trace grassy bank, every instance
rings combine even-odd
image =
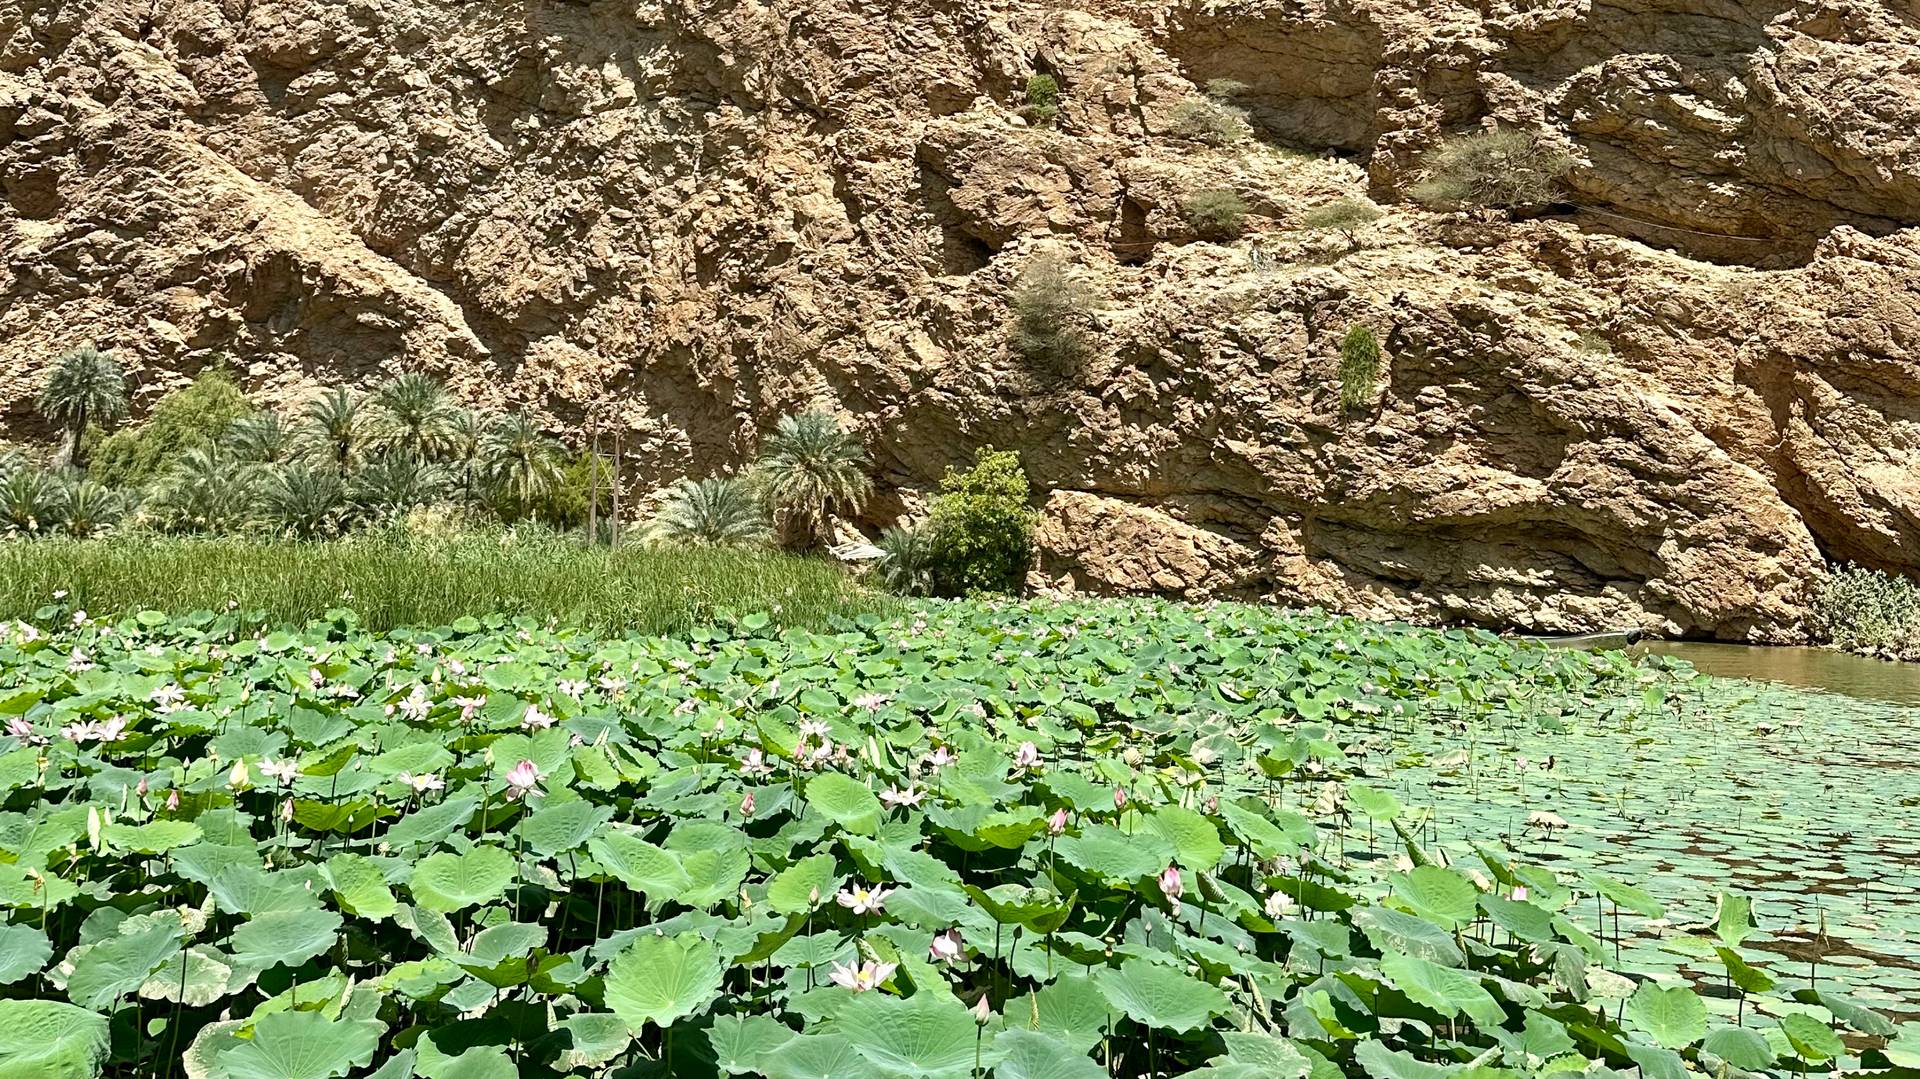
[[[602,632],[672,633],[721,611],[768,613],[781,623],[820,627],[836,616],[850,616],[887,605],[888,600],[857,586],[832,564],[761,551],[586,548],[565,538],[503,534],[429,540],[372,538],[318,544],[232,538],[165,538],[142,535],[107,540],[0,543],[0,618],[30,619],[60,591],[69,593],[63,604],[100,616],[152,609],[174,614],[236,605],[276,623],[300,623],[350,605],[368,629],[445,624],[466,615],[520,614]]]

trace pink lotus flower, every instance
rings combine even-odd
[[[831,982],[857,993],[870,991],[881,987],[897,968],[895,963],[868,961],[856,967],[850,964],[834,964],[829,975]]]
[[[825,741],[830,733],[830,728],[827,723],[817,720],[804,720],[797,726],[801,738],[816,737]]]
[[[533,761],[523,759],[511,768],[506,775],[508,785],[507,796],[509,800],[518,800],[536,791],[542,775]]]
[[[938,770],[954,763],[957,758],[946,745],[939,745],[923,759],[931,770]]]
[[[741,765],[741,771],[749,776],[769,775],[775,770],[766,760],[763,751],[757,748],[749,750]]]
[[[887,694],[871,693],[855,698],[852,703],[856,706],[871,712],[876,711],[885,706],[891,699]]]
[[[917,806],[925,798],[925,792],[917,789],[910,784],[903,790],[890,787],[880,793],[879,798],[888,808],[897,808],[901,806]]]
[[[483,695],[478,696],[456,697],[451,702],[460,708],[460,723],[467,724],[472,722],[481,708],[485,706],[487,698]]]
[[[1160,890],[1170,903],[1177,903],[1184,892],[1184,886],[1180,872],[1176,866],[1170,865],[1159,875],[1158,882]]]
[[[740,804],[740,813],[743,818],[750,818],[754,815],[756,807],[755,798],[753,792],[748,791],[743,798]]]
[[[893,890],[882,886],[869,887],[863,884],[856,883],[840,891],[836,896],[836,901],[857,915],[881,912],[886,899]]]
[[[956,927],[934,935],[929,948],[930,961],[946,963],[950,965],[960,962],[965,958],[965,948],[963,940]]]
[[[168,812],[176,812],[180,809],[181,799],[179,789],[175,788],[170,790],[164,806]]]
[[[1068,818],[1065,808],[1061,807],[1048,819],[1047,831],[1050,836],[1058,837],[1064,833]]]
[[[539,730],[552,727],[556,721],[554,717],[540,711],[537,704],[529,704],[523,717],[521,725],[524,729],[533,730]]]
[[[150,698],[161,712],[169,712],[179,707],[185,698],[185,692],[177,685],[169,684],[160,687],[153,691]]]
[[[1040,755],[1036,745],[1030,741],[1025,741],[1017,748],[1014,758],[1014,765],[1016,769],[1023,771],[1033,770],[1038,767],[1040,760]]]
[[[1126,790],[1121,787],[1115,787],[1113,794],[1114,805],[1116,810],[1124,810],[1129,800]]]
[[[977,1025],[984,1026],[990,1022],[992,1014],[990,1008],[987,994],[983,992],[979,1000],[971,1010],[975,1021]]]
[[[293,799],[290,798],[283,800],[280,809],[280,819],[285,823],[291,823],[294,818],[294,803]]]
[[[45,745],[50,741],[46,736],[39,734],[33,725],[22,717],[15,717],[8,722],[7,733],[30,745]]]

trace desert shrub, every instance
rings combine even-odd
[[[1244,230],[1247,205],[1234,191],[1222,189],[1209,189],[1196,192],[1186,198],[1181,205],[1183,215],[1199,237],[1212,241],[1226,241],[1238,238]]]
[[[960,473],[949,469],[932,504],[928,527],[932,534],[933,585],[939,593],[955,596],[1020,591],[1033,556],[1033,530],[1038,516],[1028,505],[1030,484],[1017,452],[979,449],[974,466]]]
[[[1172,134],[1217,147],[1229,146],[1243,141],[1250,135],[1251,129],[1244,109],[1196,96],[1175,107],[1169,118],[1169,128]]]
[[[1382,355],[1376,335],[1367,326],[1355,325],[1348,330],[1341,343],[1341,360],[1339,369],[1340,401],[1343,410],[1350,411],[1364,407],[1374,396]]]
[[[90,424],[110,423],[126,416],[127,404],[123,371],[118,361],[109,354],[87,345],[65,353],[56,361],[37,403],[41,415],[63,427],[66,434],[65,453],[69,462],[76,466],[84,466],[85,441]]]
[[[790,545],[808,549],[825,541],[828,518],[835,509],[856,513],[873,487],[865,471],[868,457],[857,437],[843,430],[836,416],[817,407],[781,419],[755,468],[755,480],[770,507],[785,520],[785,538]]]
[[[1032,260],[1016,282],[1009,300],[1014,317],[1011,339],[1013,350],[1031,366],[1055,375],[1066,375],[1078,370],[1092,352],[1087,327],[1095,303],[1091,290],[1067,274],[1062,262],[1056,256],[1044,255]]]
[[[684,479],[673,488],[649,530],[654,539],[685,546],[741,546],[765,543],[771,533],[764,504],[751,482],[741,477],[717,476],[700,480]]]
[[[1025,114],[1036,123],[1050,123],[1057,117],[1060,92],[1057,80],[1051,75],[1042,73],[1030,77],[1025,88],[1026,105]]]
[[[1226,77],[1209,79],[1204,86],[1204,93],[1209,99],[1222,104],[1237,100],[1248,92],[1250,88],[1248,84],[1240,80]]]
[[[1481,209],[1510,210],[1552,202],[1559,194],[1561,183],[1573,164],[1571,156],[1532,133],[1510,129],[1459,136],[1446,141],[1426,158],[1427,178],[1412,188],[1412,196],[1423,203]]]
[[[1382,217],[1382,211],[1366,200],[1350,197],[1344,197],[1312,208],[1303,213],[1300,220],[1302,227],[1317,231],[1336,231],[1344,237],[1350,249],[1358,245],[1357,231]]]
[[[935,585],[934,573],[936,550],[932,528],[925,522],[915,522],[885,529],[877,545],[882,553],[875,565],[875,575],[890,592],[906,596],[925,596],[931,594]]]
[[[1920,659],[1920,587],[1911,578],[1851,565],[1834,570],[1823,583],[1813,603],[1809,627],[1816,640],[1843,650],[1888,658]]]
[[[159,482],[147,508],[155,524],[165,531],[228,534],[242,531],[254,522],[261,492],[261,468],[240,461],[220,448],[193,448],[181,455]]]
[[[211,451],[223,445],[233,424],[256,411],[224,366],[215,365],[202,370],[190,385],[162,396],[142,424],[121,429],[102,441],[93,454],[89,475],[107,486],[128,487],[149,484],[164,477],[187,453],[196,450]]]

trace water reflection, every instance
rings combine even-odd
[[[1817,688],[1856,697],[1920,706],[1920,663],[1899,663],[1868,658],[1822,648],[1761,646],[1722,643],[1659,641],[1636,646],[1635,652],[1671,655],[1690,661],[1703,673],[1722,677],[1754,679]]]

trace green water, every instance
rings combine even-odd
[[[1689,661],[1703,673],[1720,677],[1760,680],[1816,689],[1867,699],[1920,706],[1920,663],[1896,663],[1819,648],[1761,646],[1706,642],[1662,641],[1637,646],[1637,652],[1669,655]]]

